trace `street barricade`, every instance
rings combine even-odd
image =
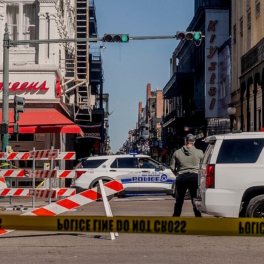
[[[99,186],[94,187],[93,189],[86,190],[80,193],[61,200],[55,202],[51,204],[32,210],[21,215],[24,216],[35,216],[40,217],[44,216],[47,217],[51,217],[56,216],[89,203],[93,202],[99,199],[103,199],[105,209],[107,217],[113,217],[107,197],[113,194],[123,191],[123,186],[120,180],[114,180],[103,184],[101,179],[99,182]],[[0,235],[3,235],[14,230],[7,229],[0,229]],[[110,232],[111,240],[115,239],[115,236],[119,236],[117,232]],[[1,228],[1,224],[0,227]]]
[[[35,197],[40,198],[48,198],[51,204],[51,198],[55,198],[71,196],[76,194],[75,188],[62,188],[60,179],[71,178],[75,178],[75,170],[63,170],[53,169],[54,161],[67,160],[75,160],[75,152],[61,152],[57,149],[53,149],[53,147],[49,150],[35,150],[27,152],[0,152],[0,160],[4,160],[10,163],[13,161],[18,161],[33,160],[33,166],[32,170],[20,169],[0,169],[0,196],[7,197],[33,197],[32,203],[33,209],[35,206]],[[32,188],[8,188],[5,181],[5,178],[32,178]],[[35,160],[48,160],[51,164],[51,170],[35,170]],[[45,179],[49,180],[49,188],[35,188],[35,179],[37,178]],[[59,186],[53,182],[50,180],[59,180]],[[52,188],[52,183],[56,186]]]

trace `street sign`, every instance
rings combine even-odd
[[[0,134],[7,134],[8,132],[8,124],[4,123],[2,124],[0,124]]]

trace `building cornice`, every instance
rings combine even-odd
[[[40,4],[41,3],[55,3],[56,4],[58,0],[38,0]]]

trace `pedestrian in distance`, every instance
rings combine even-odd
[[[193,210],[196,217],[201,217],[201,213],[196,207],[193,200],[196,196],[198,185],[198,173],[199,165],[202,160],[204,155],[202,150],[196,149],[194,145],[195,143],[195,136],[189,133],[185,138],[185,143],[182,148],[175,151],[172,157],[170,167],[176,176],[176,180],[175,184],[176,190],[175,201],[176,199],[173,216],[180,216],[181,214],[185,193],[188,188],[191,197],[191,201],[193,206]]]

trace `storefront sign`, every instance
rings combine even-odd
[[[218,83],[218,50],[221,45],[229,38],[229,16],[228,11],[224,10],[206,10],[206,17],[205,21],[206,25],[205,38],[205,47],[206,51],[205,64],[205,98],[205,117],[218,117],[218,89],[217,91]]]
[[[40,84],[39,82],[33,83],[35,82],[28,83],[30,82],[22,82],[24,83],[17,82],[13,83],[9,82],[9,90],[10,92],[15,91],[15,92],[20,91],[36,91],[34,92],[41,91],[48,91],[49,89],[49,87],[46,87],[46,81],[44,81],[44,82]],[[4,89],[3,88],[3,82],[0,82],[0,90]]]
[[[15,94],[23,97],[27,100],[38,100],[38,102],[42,100],[46,102],[49,100],[53,100],[57,98],[61,95],[59,81],[55,78],[59,79],[54,72],[44,72],[38,71],[40,72],[10,72],[9,77],[9,97],[11,101]],[[3,83],[4,82],[0,82],[0,103],[2,99],[3,86]],[[2,73],[0,73],[0,80],[2,81]]]

